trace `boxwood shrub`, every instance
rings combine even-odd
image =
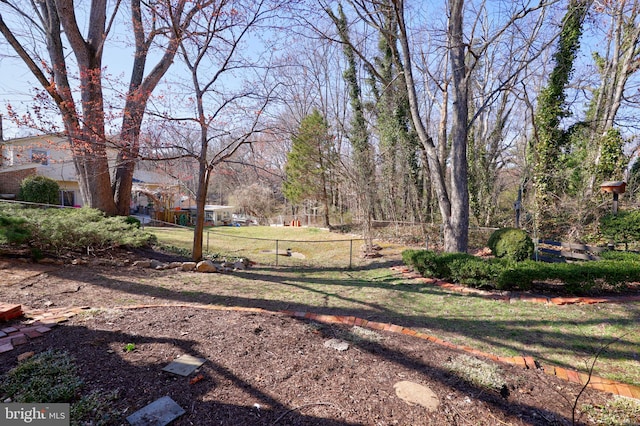
[[[515,228],[502,228],[493,232],[487,243],[495,257],[509,259],[515,261],[522,261],[531,258],[534,250],[534,245],[532,240],[524,230]]]
[[[412,267],[423,275],[450,281],[474,287],[504,290],[529,290],[534,282],[559,281],[563,283],[566,292],[577,295],[584,294],[602,289],[613,290],[622,286],[627,282],[640,281],[640,256],[630,253],[605,255],[613,258],[598,261],[567,263],[547,263],[528,260],[517,262],[503,258],[483,259],[460,253],[452,254],[448,253],[440,254],[423,250],[413,250],[403,253],[403,258],[408,266]]]

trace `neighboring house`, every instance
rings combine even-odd
[[[15,199],[19,191],[22,180],[31,175],[41,175],[55,180],[60,185],[60,205],[81,207],[83,202],[68,140],[64,136],[54,135],[41,135],[0,141],[1,154],[0,159],[0,197],[7,199]],[[132,190],[132,211],[136,212],[142,208],[157,212],[175,207],[175,201],[180,199],[180,186],[165,173],[153,170],[152,163],[144,166],[138,166],[134,174],[134,182]],[[108,153],[111,164],[115,161],[116,151]]]
[[[74,164],[70,153],[67,139],[57,135],[42,135],[29,137],[18,138],[0,142],[1,151],[0,162],[0,193],[2,198],[9,199],[15,198],[19,191],[22,180],[27,177],[33,175],[45,176],[54,180],[59,184],[61,204],[67,206],[82,206],[82,200]]]
[[[61,205],[81,207],[83,202],[69,144],[65,137],[58,135],[42,135],[0,141],[0,198],[16,199],[22,180],[30,175],[40,175],[53,179],[59,184]],[[195,202],[189,195],[185,195],[182,185],[177,180],[161,169],[162,163],[147,161],[139,161],[134,172],[132,190],[131,212],[134,214],[147,215],[155,219],[174,223],[191,224],[195,217]],[[225,225],[232,223],[232,214],[235,208],[231,206],[219,206],[207,205],[205,212],[205,222],[210,225]],[[116,151],[108,153],[111,163],[115,161]]]

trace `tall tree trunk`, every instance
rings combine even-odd
[[[162,57],[145,79],[144,73],[150,47],[154,37],[146,38],[141,8],[141,0],[132,0],[131,5],[135,44],[135,51],[133,67],[126,102],[124,109],[119,143],[120,147],[116,161],[116,169],[112,185],[113,196],[119,215],[128,215],[131,201],[131,192],[136,159],[138,158],[140,145],[139,139],[143,118],[150,95],[172,64],[178,49],[183,30],[190,21],[193,11],[188,12],[185,21],[181,21],[183,14],[186,0],[180,0],[168,9],[167,19],[171,22],[171,35],[166,49]]]
[[[211,170],[206,163],[206,158],[205,161],[200,161],[199,172],[199,179],[196,197],[196,221],[194,229],[193,245],[192,250],[192,257],[194,261],[198,261],[202,260],[204,256],[203,241],[203,237],[205,218],[205,208]]]
[[[445,251],[452,252],[466,252],[468,244],[469,207],[467,156],[466,150],[468,135],[468,73],[465,61],[465,46],[463,38],[463,0],[449,0],[450,11],[448,35],[449,39],[449,55],[451,59],[451,68],[453,80],[453,103],[451,137],[451,207],[450,234],[445,233],[444,238]]]
[[[458,245],[454,243],[455,238],[452,226],[452,206],[445,181],[443,162],[439,159],[438,150],[427,131],[420,114],[419,104],[414,77],[408,35],[404,18],[404,2],[400,0],[394,3],[399,27],[399,43],[401,47],[402,63],[413,125],[422,144],[428,165],[431,182],[437,201],[443,224],[445,239],[445,251],[456,252]],[[466,180],[466,176],[458,176],[458,178]]]
[[[90,24],[86,41],[82,35],[77,25],[73,0],[57,0],[56,4],[58,17],[74,54],[79,67],[83,124],[81,134],[83,139],[79,140],[72,136],[72,145],[76,170],[85,186],[83,196],[90,206],[101,210],[108,214],[116,214],[116,207],[112,195],[109,169],[105,141],[104,109],[102,87],[102,58],[106,18],[106,1],[93,0],[89,13]],[[75,133],[75,129],[67,129],[67,132]],[[56,65],[64,67],[64,62]],[[49,14],[54,11],[48,8]]]

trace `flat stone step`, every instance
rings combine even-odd
[[[141,409],[135,412],[126,419],[132,426],[164,426],[168,424],[185,413],[185,410],[180,407],[175,401],[168,396],[165,396],[155,401]]]

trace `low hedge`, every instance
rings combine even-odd
[[[501,290],[529,290],[534,282],[559,281],[563,283],[566,291],[572,294],[584,294],[601,289],[614,290],[623,286],[627,282],[640,281],[640,256],[632,253],[606,254],[603,260],[587,262],[565,263],[546,263],[529,260],[518,262],[499,258],[483,259],[461,253],[451,254],[447,253],[441,254],[424,250],[408,250],[402,253],[405,264],[412,267],[424,276],[429,276],[478,288],[493,288]]]

